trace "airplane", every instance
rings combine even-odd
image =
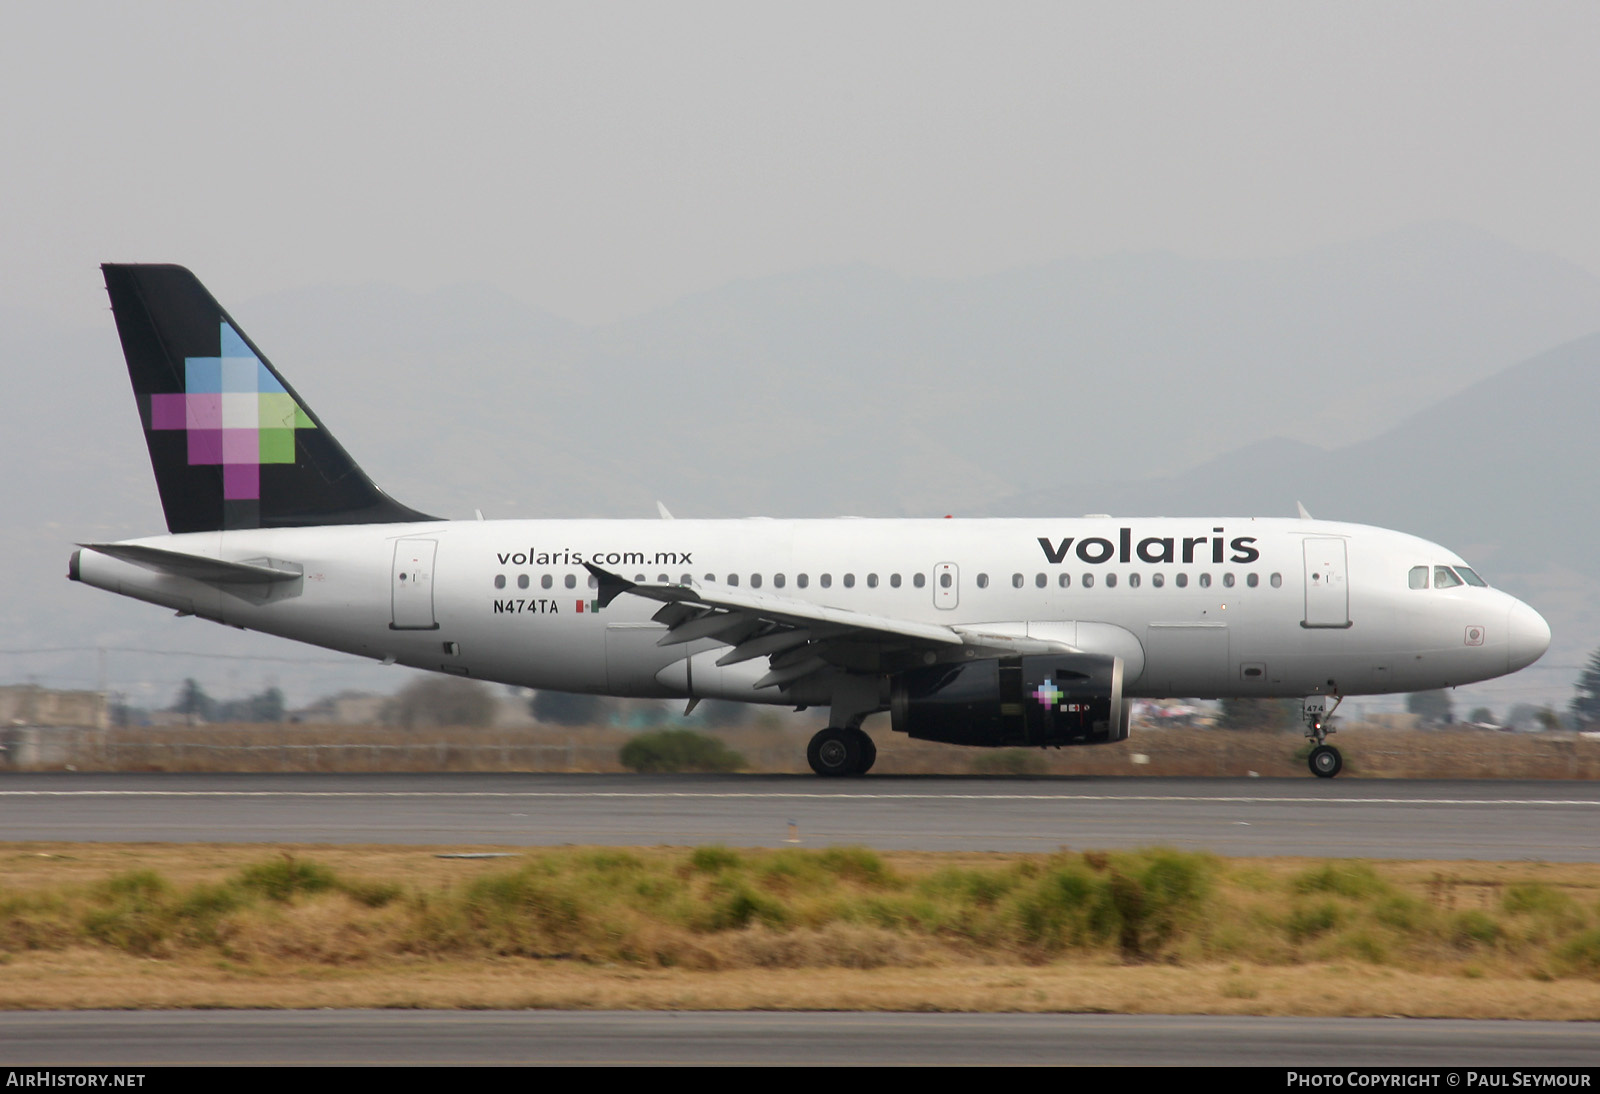
[[[807,745],[808,763],[820,777],[864,775],[877,752],[862,720],[887,709],[894,733],[970,747],[1062,747],[1125,741],[1134,698],[1300,697],[1314,776],[1333,778],[1344,765],[1328,724],[1344,696],[1440,689],[1498,677],[1532,664],[1547,650],[1551,630],[1535,609],[1490,586],[1455,553],[1423,539],[1375,527],[1300,518],[1001,519],[445,520],[410,509],[381,491],[198,279],[179,265],[107,264],[102,267],[167,524],[167,534],[116,542],[81,542],[69,560],[69,579],[204,619],[420,669],[533,688],[652,699],[715,699],[829,709],[828,723]]]

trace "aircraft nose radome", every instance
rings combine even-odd
[[[1508,671],[1516,671],[1533,663],[1546,652],[1551,640],[1551,632],[1548,624],[1539,613],[1524,603],[1516,600],[1510,609],[1508,619]]]

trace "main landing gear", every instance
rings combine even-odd
[[[865,774],[873,765],[876,759],[876,747],[870,736],[858,727],[828,727],[815,734],[808,745],[807,757],[813,772],[822,777],[839,777]]]
[[[874,742],[860,727],[864,718],[887,705],[886,680],[865,674],[852,674],[835,683],[830,704],[830,725],[813,736],[807,748],[807,760],[815,774],[824,777],[862,776],[873,766],[877,754]]]
[[[1304,699],[1303,714],[1306,724],[1306,736],[1317,743],[1308,756],[1308,765],[1311,773],[1320,778],[1333,778],[1342,770],[1342,756],[1339,749],[1326,743],[1327,735],[1335,731],[1328,727],[1334,713],[1342,701],[1342,697],[1336,695],[1332,709],[1326,707],[1326,699],[1322,696],[1314,696]]]

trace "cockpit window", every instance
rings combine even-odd
[[[1488,583],[1472,569],[1463,565],[1458,565],[1453,569],[1470,585],[1480,587],[1488,587]]]
[[[1436,566],[1434,568],[1434,587],[1438,589],[1456,587],[1464,583],[1449,566]]]
[[[1428,585],[1428,566],[1415,566],[1410,569],[1408,577],[1409,589],[1426,589]]]

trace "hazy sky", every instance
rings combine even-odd
[[[183,262],[228,300],[305,284],[391,281],[415,289],[482,280],[560,315],[590,322],[618,318],[736,278],[858,260],[916,276],[961,276],[1067,256],[1161,249],[1202,257],[1270,255],[1436,218],[1456,218],[1600,272],[1600,5],[1588,3],[823,3],[272,3],[76,3],[11,5],[0,38],[0,303],[91,323],[105,303],[95,265],[104,260]]]

